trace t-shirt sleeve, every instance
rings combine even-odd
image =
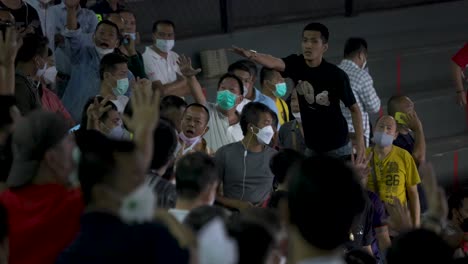
[[[356,100],[350,84],[350,81],[348,76],[345,72],[340,70],[341,71],[342,81],[342,87],[340,99],[344,104],[347,107],[349,107],[355,104],[356,102]]]
[[[468,64],[468,43],[466,43],[464,47],[457,52],[452,58],[452,61],[462,68],[465,68]]]
[[[292,54],[287,57],[283,58],[282,59],[285,65],[285,70],[280,74],[285,78],[290,78],[294,80],[294,82],[298,82],[297,81],[295,77],[295,73],[297,72],[298,60],[299,56],[295,54]]]
[[[405,152],[405,163],[407,164],[406,169],[406,178],[407,176],[406,183],[406,187],[411,187],[416,185],[420,183],[421,182],[418,170],[415,162],[412,156],[406,151]]]

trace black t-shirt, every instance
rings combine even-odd
[[[37,11],[30,5],[26,3],[23,0],[23,4],[20,9],[18,9],[14,10],[7,7],[2,3],[4,2],[0,2],[0,9],[7,10],[11,12],[11,13],[14,17],[16,22],[16,26],[25,28],[30,25],[34,27],[35,33],[39,35],[43,35],[41,24]]]
[[[298,96],[304,132],[305,140],[307,147],[318,153],[321,153],[337,149],[347,144],[349,140],[347,123],[341,112],[340,105],[341,100],[347,108],[356,103],[347,74],[335,65],[329,63],[323,59],[321,64],[317,67],[309,67],[306,63],[303,55],[291,55],[283,59],[285,65],[285,69],[282,75],[292,79],[296,85],[301,81],[307,81],[313,86],[315,101],[313,104],[309,104],[302,95]]]

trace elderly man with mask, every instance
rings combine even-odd
[[[57,114],[38,110],[31,113],[17,123],[13,136],[13,163],[7,182],[9,189],[0,195],[0,203],[7,208],[9,220],[10,258],[8,263],[53,263],[58,255],[69,245],[79,230],[79,218],[83,211],[84,207],[79,189],[70,188],[69,177],[75,168],[73,152],[75,148],[73,136],[68,134],[68,127],[64,119]]]
[[[191,152],[203,152],[207,154],[211,152],[207,145],[206,141],[203,137],[209,130],[208,124],[210,119],[210,115],[208,109],[204,106],[198,103],[194,103],[187,106],[182,117],[181,127],[181,131],[179,134],[179,141],[182,147],[179,151],[178,155],[181,156]]]
[[[217,197],[217,201],[227,207],[240,210],[257,205],[262,204],[269,196],[272,190],[274,176],[270,169],[269,164],[271,159],[276,151],[268,146],[273,137],[274,133],[272,125],[274,112],[265,105],[257,102],[253,102],[246,105],[243,110],[240,121],[244,139],[238,142],[229,144],[219,149],[216,153],[215,157],[218,168],[221,181]]]
[[[67,51],[70,57],[73,68],[70,80],[62,98],[64,104],[70,112],[75,121],[80,119],[81,111],[88,98],[99,94],[100,85],[99,70],[100,60],[106,55],[113,52],[120,45],[120,33],[118,28],[114,23],[104,20],[97,25],[92,44],[86,41],[87,36],[82,34],[77,18],[77,9],[72,5],[66,5],[67,9],[67,25],[64,36],[69,43]],[[128,75],[129,79],[133,79],[133,75],[129,71]]]

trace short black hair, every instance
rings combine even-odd
[[[462,189],[457,191],[451,194],[448,199],[448,219],[451,220],[453,219],[453,209],[458,210],[462,208],[463,206],[463,200],[466,198],[468,198],[468,189],[464,188]]]
[[[174,127],[164,120],[159,120],[158,126],[155,130],[153,135],[154,141],[154,148],[152,161],[151,165],[151,169],[158,170],[167,164],[172,159],[178,143],[176,132]]]
[[[250,68],[244,63],[241,61],[237,61],[228,66],[228,71],[229,73],[234,74],[234,71],[237,70],[238,70],[250,73],[248,74],[252,76]]]
[[[218,173],[214,159],[202,152],[195,152],[184,156],[177,162],[176,169],[176,188],[178,197],[185,199],[192,200],[196,198],[211,185],[219,181]]]
[[[322,24],[317,22],[313,22],[305,26],[303,30],[303,34],[306,31],[316,31],[320,32],[321,36],[322,39],[324,43],[328,43],[329,37],[329,32],[328,28],[324,25]]]
[[[240,90],[240,95],[243,95],[244,93],[244,89],[243,82],[235,75],[231,73],[227,73],[220,77],[220,78],[218,82],[218,90],[220,86],[220,85],[224,80],[225,79],[230,78],[235,79],[238,83]]]
[[[249,68],[251,77],[256,77],[258,73],[258,69],[255,63],[250,60],[245,59],[237,61],[240,63],[242,63]]]
[[[95,98],[96,98],[99,103],[100,103],[105,99],[101,96],[98,96],[89,98],[84,107],[82,111],[82,115],[80,126],[80,130],[87,130],[87,126],[88,118],[87,111],[90,105],[94,103]],[[105,105],[105,107],[110,106],[110,110],[114,110],[117,111],[117,107],[116,106],[112,101],[108,101]],[[108,116],[108,111],[101,116],[100,120],[102,121],[106,120]]]
[[[362,38],[354,37],[352,37],[347,40],[345,44],[344,51],[344,56],[345,58],[349,58],[353,57],[357,55],[361,52],[363,52],[367,53],[368,49],[368,45],[366,40]]]
[[[178,96],[173,95],[169,95],[164,97],[163,97],[161,101],[160,108],[161,112],[161,116],[167,116],[164,114],[171,110],[174,109],[186,108],[187,107],[187,103],[185,100]]]
[[[240,121],[240,125],[244,136],[247,135],[248,129],[248,123],[253,124],[257,127],[259,120],[260,122],[260,113],[267,113],[271,114],[273,112],[272,111],[269,107],[262,103],[256,102],[251,102],[244,106],[244,107],[241,114]]]
[[[157,30],[157,26],[161,24],[169,25],[173,27],[173,28],[175,32],[176,26],[175,28],[175,23],[173,21],[165,19],[166,20],[158,20],[153,23],[152,32],[153,33],[155,33]]]
[[[273,156],[270,161],[270,169],[274,175],[276,183],[282,184],[285,182],[288,170],[295,164],[303,160],[305,156],[297,151],[292,149],[282,149]]]
[[[85,204],[89,204],[93,202],[92,191],[95,185],[104,183],[109,184],[113,184],[115,179],[115,174],[118,169],[114,153],[128,153],[133,152],[136,148],[134,143],[130,141],[122,141],[110,139],[96,130],[87,130],[80,134],[81,140],[87,144],[80,145],[81,155],[78,167],[78,175]]]
[[[19,49],[15,61],[16,63],[21,62],[27,62],[31,61],[34,57],[38,55],[42,57],[47,57],[48,53],[48,38],[32,33],[28,33],[23,38],[23,44]]]
[[[225,225],[231,213],[222,207],[216,206],[211,206],[205,205],[191,210],[184,220],[183,224],[189,227],[193,232],[197,233],[207,224],[216,218],[221,219]]]
[[[101,25],[108,25],[112,27],[116,30],[117,36],[118,39],[120,35],[121,37],[121,33],[117,25],[114,23],[108,20],[103,20],[101,21],[97,24],[95,32],[98,30]]]
[[[361,213],[364,209],[366,201],[364,192],[358,179],[354,174],[353,170],[342,161],[334,158],[322,156],[316,156],[305,159],[297,164],[288,172],[291,179],[289,183],[288,196],[289,211],[291,224],[296,226],[301,236],[311,245],[322,250],[333,250],[349,240],[349,234],[355,217]],[[320,217],[311,212],[322,212]],[[334,195],[329,195],[331,189]]]
[[[197,103],[193,103],[188,105],[187,105],[185,109],[184,114],[186,113],[189,108],[193,107],[197,107],[201,108],[206,112],[207,118],[207,123],[209,123],[210,118],[210,114],[208,108],[205,106],[201,104]]]
[[[454,250],[445,242],[443,238],[431,231],[423,229],[416,229],[403,234],[394,240],[391,247],[387,250],[387,264],[429,263],[452,263]]]
[[[275,71],[276,70],[265,67],[262,67],[261,71],[260,72],[260,85],[263,86],[264,81],[271,80],[273,78]]]
[[[103,80],[104,78],[104,73],[107,72],[112,72],[116,70],[116,65],[119,64],[126,64],[128,63],[128,59],[121,55],[116,53],[111,53],[106,55],[101,59],[100,63],[100,67],[99,71],[100,75],[100,79]]]
[[[387,111],[389,115],[394,116],[397,111],[398,106],[401,100],[405,97],[407,96],[403,95],[394,95],[388,100],[387,105]]]

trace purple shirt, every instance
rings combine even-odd
[[[372,204],[374,210],[373,211],[373,218],[372,227],[373,240],[371,245],[372,249],[372,251],[377,261],[377,263],[381,263],[381,260],[383,260],[383,258],[379,248],[377,239],[375,229],[386,225],[385,221],[388,217],[383,203],[378,196],[374,193],[370,191],[367,191],[368,196]]]

